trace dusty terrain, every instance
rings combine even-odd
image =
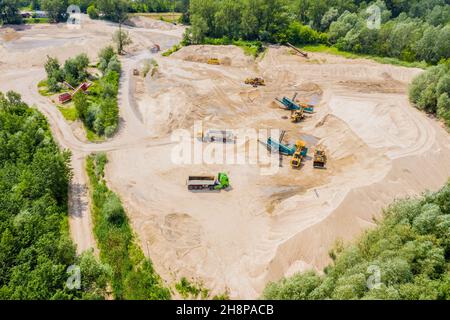
[[[123,58],[124,73],[121,80],[120,103],[121,129],[116,137],[102,144],[85,143],[76,138],[71,127],[49,101],[37,93],[36,84],[44,77],[43,64],[46,54],[55,55],[61,60],[80,52],[87,52],[92,57],[108,42],[114,26],[106,23],[88,21],[80,32],[68,31],[61,26],[36,26],[22,31],[1,29],[0,64],[0,90],[17,90],[28,103],[34,103],[48,118],[57,140],[63,147],[72,149],[75,177],[72,188],[71,223],[72,235],[80,250],[95,246],[89,223],[89,208],[85,194],[86,177],[83,171],[83,159],[90,151],[108,151],[109,163],[106,169],[108,183],[122,198],[135,231],[139,236],[145,253],[149,255],[163,278],[171,283],[183,276],[200,281],[214,293],[228,292],[232,298],[257,298],[267,282],[300,271],[312,268],[319,271],[329,262],[328,251],[337,239],[351,240],[373,224],[372,218],[381,214],[381,209],[396,198],[416,195],[428,189],[435,190],[442,186],[450,175],[450,139],[439,123],[411,107],[407,98],[407,85],[420,70],[380,64],[362,59],[352,60],[316,53],[308,60],[291,54],[285,47],[272,47],[256,61],[242,53],[241,49],[228,46],[193,46],[185,48],[168,57],[150,54],[148,49],[155,41],[165,49],[179,41],[182,30],[170,27],[146,29],[150,25],[129,29],[135,41],[129,55]],[[201,119],[205,128],[250,129],[278,128],[287,131],[285,140],[292,143],[301,137],[312,151],[317,144],[325,147],[329,157],[328,170],[314,170],[309,157],[300,170],[290,169],[288,156],[283,159],[281,168],[272,175],[261,175],[261,165],[247,162],[243,164],[178,164],[173,161],[173,151],[177,144],[170,139],[176,129],[187,129],[194,136],[193,123]],[[215,174],[220,171],[229,172],[232,190],[217,192],[188,192],[184,182],[189,174]],[[317,101],[316,112],[299,124],[290,123],[289,112],[279,109],[274,97],[292,96],[296,91],[300,100]],[[132,75],[132,70],[150,57],[157,59],[159,70],[145,78]],[[265,87],[253,88],[242,83],[248,76],[263,76],[267,82]],[[226,145],[226,153],[235,150],[240,156],[246,153],[245,144]],[[212,57],[220,59],[223,64],[216,67],[205,62]]]

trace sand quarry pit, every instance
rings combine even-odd
[[[152,259],[156,268],[165,280],[172,283],[183,276],[200,281],[214,293],[228,292],[232,298],[257,298],[267,282],[301,271],[312,269],[319,271],[330,262],[328,252],[337,239],[351,240],[373,224],[373,217],[379,216],[383,208],[396,198],[416,195],[428,189],[436,190],[446,182],[450,173],[450,140],[441,125],[409,105],[406,86],[421,70],[380,64],[362,59],[352,60],[321,54],[312,54],[309,60],[293,55],[285,47],[270,47],[264,56],[255,61],[242,53],[241,49],[231,46],[189,46],[168,57],[158,57],[158,69],[151,77],[133,77],[132,94],[136,111],[151,137],[168,140],[177,129],[187,129],[195,140],[194,121],[203,121],[203,128],[234,129],[263,129],[274,128],[286,130],[286,142],[294,143],[299,137],[307,142],[311,154],[317,144],[327,149],[329,160],[327,170],[312,169],[312,158],[307,158],[300,170],[291,170],[289,157],[284,157],[281,166],[275,174],[262,175],[260,164],[175,164],[172,157],[174,143],[168,143],[156,148],[132,148],[110,152],[106,175],[111,187],[120,194],[125,203],[134,228],[140,237],[144,250]],[[215,174],[220,171],[228,171],[232,187],[230,191],[212,192],[188,192],[185,183],[188,175]],[[296,92],[301,100],[317,99],[316,112],[299,124],[290,123],[288,111],[280,109],[274,101],[275,97],[292,96]],[[251,76],[263,76],[267,86],[255,88],[244,84],[244,79]],[[246,154],[245,145],[220,145],[226,152],[232,149],[238,154]],[[205,62],[212,57],[228,62],[224,65],[210,65]]]
[[[174,284],[183,276],[201,283],[214,294],[228,293],[231,298],[257,298],[268,282],[300,271],[314,269],[320,272],[330,261],[328,252],[338,238],[348,242],[373,225],[373,217],[379,216],[383,208],[397,198],[417,195],[428,189],[437,191],[450,177],[450,143],[448,134],[439,123],[410,106],[407,96],[407,85],[421,70],[380,64],[362,59],[350,60],[335,56],[313,53],[309,60],[292,54],[284,47],[271,46],[263,56],[255,60],[233,46],[188,46],[167,57],[150,54],[149,48],[158,42],[164,51],[181,40],[183,28],[136,20],[136,27],[126,27],[134,40],[128,55],[123,57],[123,73],[119,95],[121,128],[115,137],[101,144],[86,143],[77,138],[73,128],[64,119],[57,108],[37,92],[37,83],[46,76],[43,67],[47,55],[56,56],[61,61],[85,51],[94,61],[100,48],[111,42],[111,34],[118,27],[110,23],[87,19],[76,33],[62,24],[0,28],[0,91],[16,90],[29,105],[36,105],[47,117],[55,137],[62,147],[72,149],[73,185],[87,186],[83,165],[85,156],[91,152],[107,151],[109,160],[106,170],[107,183],[123,200],[133,227],[140,239],[144,253],[151,258],[157,271],[167,283]],[[254,161],[256,157],[248,152],[249,143],[225,144],[201,144],[205,148],[223,147],[227,155],[232,152],[244,158],[243,163],[176,163],[172,156],[179,143],[170,138],[182,128],[190,135],[182,141],[194,143],[196,133],[192,126],[200,120],[205,128],[244,130],[286,129],[285,143],[303,139],[312,152],[318,144],[327,150],[329,160],[327,170],[312,169],[312,159],[308,157],[300,170],[291,170],[287,156],[272,174],[261,174],[267,166]],[[71,194],[78,205],[69,207],[71,234],[80,251],[96,245],[91,230],[87,193]],[[232,189],[219,192],[188,192],[185,182],[189,175],[216,174],[221,171],[229,173]],[[313,100],[317,103],[314,113],[298,124],[290,123],[288,111],[280,109],[274,98],[292,95],[306,102]],[[151,58],[157,59],[158,67],[145,78],[133,75],[133,69]],[[244,84],[246,77],[264,77],[267,86],[255,88]],[[208,65],[209,58],[218,58],[222,65]]]

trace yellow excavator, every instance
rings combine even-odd
[[[315,150],[314,157],[313,166],[314,168],[323,169],[325,168],[327,160],[327,158],[326,154],[324,150],[320,148],[318,148]]]
[[[207,64],[216,65],[220,65],[220,60],[217,58],[210,58],[209,60],[208,58]]]
[[[264,86],[265,86],[265,82],[263,78],[256,77],[254,78],[248,78],[245,80],[245,84],[252,85],[253,87]]]
[[[296,150],[293,155],[291,161],[291,167],[294,168],[299,168],[301,164],[303,157],[305,157],[307,155],[308,149],[306,146],[305,142],[301,140],[298,140],[295,145],[296,146]]]
[[[305,118],[303,109],[298,109],[300,110],[291,110],[291,117],[290,115],[291,120],[293,123],[297,123],[304,119]]]

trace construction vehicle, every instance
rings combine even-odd
[[[265,86],[265,82],[263,78],[256,77],[254,78],[248,78],[245,80],[245,84],[252,85],[253,87],[264,86]]]
[[[217,177],[213,176],[189,176],[187,182],[188,190],[220,190],[228,188],[230,186],[229,181],[228,175],[226,173],[220,172]]]
[[[209,60],[208,58],[207,64],[216,65],[220,65],[220,60],[216,58],[210,58]]]
[[[283,155],[290,156],[294,155],[294,154],[300,146],[304,146],[305,145],[303,141],[299,140],[297,141],[295,145],[291,145],[285,144],[282,143],[285,133],[284,129],[280,135],[279,139],[278,140],[272,139],[272,137],[267,138],[267,143],[265,143],[265,144],[269,151],[282,154]],[[305,147],[306,151],[307,153],[307,147],[306,149]]]
[[[313,113],[314,111],[314,106],[309,104],[303,103],[299,104],[295,102],[295,99],[297,95],[297,93],[296,92],[292,99],[286,98],[288,97],[283,97],[282,99],[276,98],[275,99],[283,105],[286,110],[303,110],[304,113]]]
[[[327,161],[327,157],[325,152],[323,149],[317,148],[315,151],[314,155],[313,166],[315,168],[321,169],[325,168],[326,163]]]
[[[281,142],[283,139],[286,131],[282,131],[279,140],[275,140],[270,137],[267,139],[267,143],[265,144],[269,150],[269,151],[278,153],[281,155],[292,156],[291,160],[291,164],[292,168],[296,168],[300,167],[302,159],[307,155],[308,149],[304,141],[300,140],[296,141],[295,145],[288,145]]]
[[[308,58],[308,54],[307,53],[302,51],[294,46],[288,42],[287,45],[292,49],[303,56],[303,57]]]
[[[154,44],[151,48],[151,50],[150,48],[151,53],[155,54],[159,52],[161,50],[159,45],[158,44]]]
[[[80,91],[87,93],[87,91],[92,84],[93,83],[88,82],[84,82],[80,84],[77,88],[73,88],[71,85],[66,82],[63,83],[74,91],[71,93],[64,93],[60,95],[59,96],[58,98],[60,103],[65,103],[71,100],[72,100],[73,96]]]
[[[291,167],[294,168],[299,168],[303,159],[303,157],[306,157],[308,150],[304,141],[300,140],[299,139],[296,143],[296,150],[293,155],[291,161]]]
[[[235,142],[236,138],[232,131],[226,130],[207,130],[206,133],[203,131],[198,132],[197,137],[200,140],[204,142],[217,142],[215,141],[226,143]]]
[[[299,122],[305,118],[304,114],[304,110],[302,109],[298,110],[291,110],[291,121],[295,123]]]

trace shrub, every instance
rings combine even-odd
[[[99,14],[97,9],[96,8],[94,4],[90,5],[87,9],[87,13],[91,19],[97,19],[99,18]]]
[[[110,223],[117,225],[118,225],[122,224],[125,218],[125,213],[122,205],[120,200],[114,193],[110,193],[107,197],[103,205],[102,212],[102,213]]]

